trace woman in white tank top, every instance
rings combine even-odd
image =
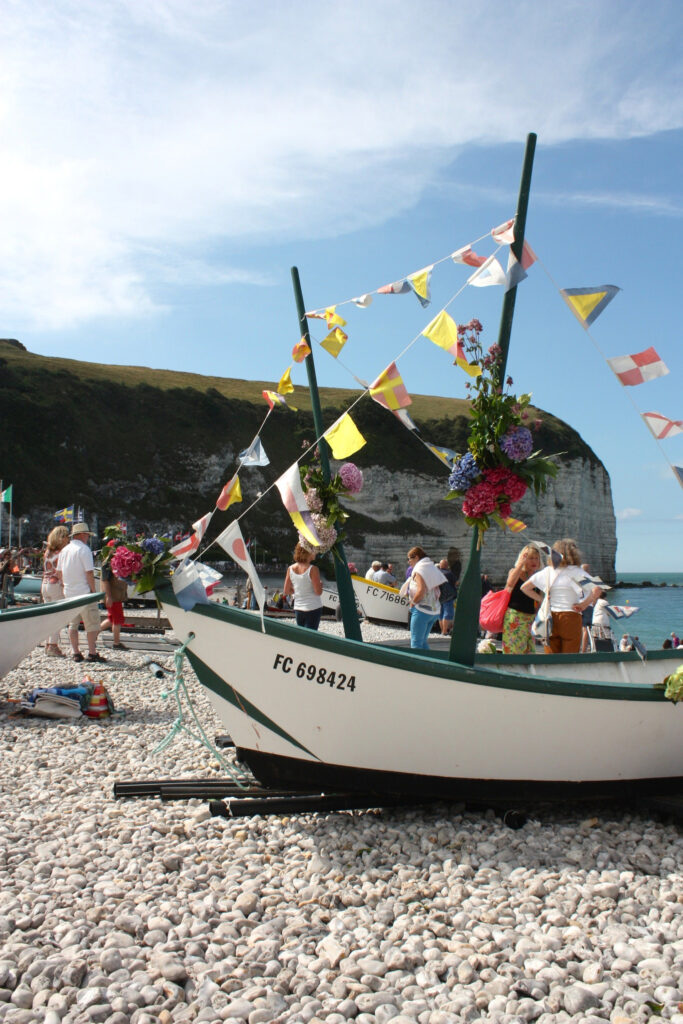
[[[293,595],[296,621],[297,625],[317,630],[319,625],[322,611],[322,583],[318,569],[312,564],[315,556],[300,543],[295,547],[293,564],[288,567],[284,585],[284,596]]]

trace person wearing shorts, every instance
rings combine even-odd
[[[75,523],[71,532],[71,540],[59,553],[57,565],[57,573],[63,588],[65,599],[95,592],[95,586],[93,556],[87,540],[92,534],[86,522]],[[82,620],[86,634],[88,650],[87,662],[103,662],[107,661],[96,650],[96,642],[100,625],[100,615],[96,605],[88,605],[82,609],[69,624],[69,637],[75,662],[82,662],[84,657],[79,648],[79,627]]]
[[[102,566],[101,575],[102,584],[105,596],[106,618],[99,623],[99,631],[112,629],[113,649],[125,649],[125,645],[120,642],[121,627],[124,623],[123,601],[116,599],[119,592],[125,592],[127,588],[125,582],[115,577],[109,563]]]

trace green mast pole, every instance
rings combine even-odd
[[[330,472],[327,442],[322,437],[324,429],[311,342],[299,276],[298,268],[292,266],[291,271],[293,287],[299,320],[299,336],[304,338],[311,351],[305,360],[308,378],[316,436],[320,439],[318,443],[322,473],[326,483],[330,478]],[[344,631],[346,638],[362,641],[362,637],[356,607],[355,597],[343,545],[339,541],[334,558],[335,575],[339,595]]]
[[[473,529],[470,556],[459,589],[448,660],[467,665],[474,665],[479,622],[479,609],[481,598],[481,550],[478,544],[478,531]],[[511,249],[517,259],[521,260],[536,139],[536,134],[530,133],[527,137],[525,153],[520,184],[515,224],[515,239]],[[516,296],[516,286],[505,293],[499,330],[498,344],[502,351],[499,382],[504,382]]]

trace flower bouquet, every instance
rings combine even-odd
[[[511,514],[511,506],[522,498],[531,486],[537,495],[545,490],[551,477],[557,475],[557,465],[535,450],[531,431],[526,425],[531,394],[514,395],[508,391],[513,382],[511,377],[501,381],[502,351],[498,345],[491,346],[485,355],[480,339],[482,327],[477,319],[458,327],[459,339],[468,355],[468,361],[479,366],[482,372],[465,386],[474,393],[471,399],[471,418],[467,452],[456,461],[449,479],[450,490],[446,499],[463,498],[462,509],[468,524],[478,529],[480,542],[483,534],[494,522],[505,528],[505,521]]]
[[[347,462],[342,465],[337,473],[326,483],[320,463],[317,459],[306,466],[300,466],[302,485],[307,505],[312,515],[313,524],[322,543],[320,547],[313,547],[307,539],[300,533],[299,538],[301,544],[308,550],[318,554],[324,554],[332,550],[341,538],[341,528],[350,515],[340,504],[340,498],[351,499],[362,490],[363,482],[362,471],[353,463]]]
[[[152,590],[170,578],[170,565],[173,559],[170,550],[172,543],[169,538],[153,536],[148,538],[140,534],[133,540],[128,540],[126,534],[118,524],[106,528],[103,534],[105,541],[101,556],[103,565],[110,564],[113,574],[118,578],[135,583],[135,588],[138,593],[144,593]]]

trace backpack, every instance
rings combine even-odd
[[[447,603],[455,599],[457,592],[456,588],[446,579],[438,588],[438,596],[441,603]]]

